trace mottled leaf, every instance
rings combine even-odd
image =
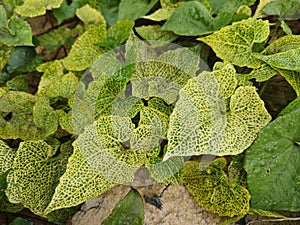
[[[153,13],[149,15],[143,17],[143,18],[148,19],[155,21],[161,21],[169,19],[171,15],[172,15],[174,11],[180,4],[174,4],[169,6],[161,8],[157,10]]]
[[[221,155],[232,155],[239,154],[251,145],[260,129],[266,125],[271,119],[271,118],[264,106],[264,102],[259,97],[254,87],[240,87],[233,93],[237,83],[235,76],[231,76],[232,81],[225,79],[221,80],[217,78],[221,72],[217,70],[213,72],[203,72],[198,76],[189,80],[185,86],[179,91],[179,99],[170,117],[170,126],[167,137],[169,141],[167,154],[165,155],[164,159],[174,156],[186,156],[206,154]],[[222,71],[229,74],[235,72],[229,67],[224,67]],[[226,107],[224,99],[228,98],[231,93],[230,104]]]
[[[281,69],[277,69],[277,70],[288,82],[293,88],[298,96],[300,96],[300,71],[287,70]]]
[[[88,29],[92,27],[97,27],[103,24],[106,25],[106,22],[104,18],[100,12],[93,8],[88,4],[86,4],[86,5],[76,10],[76,16],[83,22],[86,29]]]
[[[157,40],[171,42],[177,39],[178,37],[179,36],[173,33],[174,32],[167,31],[163,31],[159,28],[162,28],[158,25],[149,25],[147,26],[143,26],[135,28],[136,32],[145,40]]]
[[[103,221],[103,225],[117,225],[122,224],[127,225],[125,224],[138,225],[143,225],[144,219],[144,203],[142,198],[138,191],[134,190],[136,189],[131,189],[124,199],[123,199],[117,204],[112,213],[108,218]]]
[[[69,54],[66,58],[63,59],[63,63],[66,69],[73,71],[80,71],[85,69],[89,67],[93,62],[95,60],[105,51],[100,48],[96,45],[104,41],[106,34],[106,30],[104,25],[101,26],[97,28],[91,28],[84,33],[78,39],[74,44]]]
[[[229,183],[228,179],[223,170],[226,165],[226,160],[223,158],[218,158],[205,170],[201,172],[198,162],[187,162],[183,169],[182,174],[182,182],[197,202],[202,206],[208,211],[218,214],[220,216],[225,216],[232,217],[241,215],[245,215],[249,210],[250,206],[249,202],[250,200],[250,195],[247,189],[235,183]]]
[[[266,47],[262,53],[265,55],[271,55],[299,48],[300,46],[300,36],[296,35],[286,35],[288,36],[284,36],[276,40]]]
[[[158,1],[159,0],[150,0],[152,1],[144,0],[122,0],[119,5],[118,18],[118,20],[122,20],[126,19],[135,20],[143,16],[151,10]]]
[[[88,200],[103,193],[107,190],[115,185],[106,179],[99,173],[94,170],[85,159],[84,157],[76,145],[74,147],[74,151],[68,162],[67,167],[65,172],[60,179],[57,187],[50,203],[45,211],[46,214],[53,211],[57,209],[65,208],[78,205],[83,202]]]
[[[40,1],[32,0],[25,0],[23,5],[19,6],[17,6],[15,10],[19,15],[27,17],[34,17],[42,15],[46,13],[46,10],[50,10],[54,8],[59,8],[63,1],[64,0],[44,0]]]
[[[198,38],[198,40],[202,41],[210,46],[214,50],[218,57],[233,64],[241,67],[246,66],[252,68],[259,68],[261,64],[260,60],[256,59],[253,55],[253,50],[252,48],[255,43],[261,43],[265,41],[268,37],[269,33],[269,25],[268,21],[256,20],[251,18],[238,22],[236,22],[229,26],[227,26],[218,31],[217,31],[210,35],[202,38]]]
[[[19,75],[8,81],[7,82],[6,84],[9,89],[18,91],[29,92],[28,77],[27,75]]]
[[[37,215],[45,216],[44,211],[51,199],[55,188],[58,183],[59,178],[64,172],[70,153],[64,152],[56,156],[57,149],[43,141],[29,141],[27,142],[22,142],[19,147],[16,153],[12,169],[8,178],[8,187],[6,191],[6,194],[11,202],[16,203],[21,203]]]
[[[11,169],[14,158],[15,153],[4,141],[0,140],[0,176],[1,176],[9,170]]]
[[[245,74],[246,79],[249,80],[254,78],[257,82],[261,82],[269,80],[271,78],[277,74],[276,70],[273,69],[273,68],[266,64],[263,64],[257,69],[252,70],[249,74]]]
[[[3,69],[9,60],[10,57],[13,52],[13,48],[11,47],[5,46],[1,44],[0,45],[0,72]]]
[[[299,145],[300,141],[300,124],[299,122],[300,114],[299,108],[279,117],[262,130],[261,131],[258,137],[246,153],[245,168],[247,172],[247,179],[248,185],[251,195],[251,207],[258,209],[271,210],[280,210],[299,211],[300,205],[300,188],[299,179],[300,168],[299,164],[300,156],[300,149]]]
[[[48,98],[44,97],[38,97],[33,108],[33,114],[34,122],[39,128],[43,130],[46,136],[48,136],[56,131],[58,127],[58,118],[54,110],[50,105],[50,102]]]

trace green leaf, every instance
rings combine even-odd
[[[266,48],[263,52],[263,54],[255,54],[254,56],[259,59],[270,65],[270,66],[282,69],[291,70],[300,70],[300,37],[297,35],[290,35],[283,37],[275,41]]]
[[[135,20],[143,16],[151,10],[158,1],[159,0],[150,0],[152,1],[144,0],[121,0],[119,7],[118,18],[118,20],[125,20],[123,19]]]
[[[58,126],[58,118],[54,110],[50,105],[50,100],[46,97],[38,97],[36,102],[33,108],[33,116],[35,124],[44,131],[45,135],[48,136],[52,134],[57,130]]]
[[[121,0],[102,0],[101,3],[101,5],[102,13],[106,20],[109,26],[111,26],[116,23],[118,19],[119,5]]]
[[[298,0],[278,0],[276,1],[272,1],[267,4],[264,8],[263,11],[268,15],[278,15],[281,19],[286,20],[296,20],[300,18],[300,5]]]
[[[64,112],[66,111],[60,110],[56,110],[56,111],[58,118],[59,124],[61,127],[63,129],[72,134],[73,133],[72,120],[72,115],[69,113]]]
[[[127,39],[129,36],[132,29],[134,25],[134,22],[130,20],[122,20],[120,21],[119,21],[111,27],[110,28],[107,33],[107,35],[105,39],[103,44],[106,45],[107,45],[113,48],[118,47],[124,43]]]
[[[8,225],[34,225],[33,222],[30,222],[20,217],[19,217],[15,219]]]
[[[182,182],[186,187],[196,201],[208,211],[216,213],[220,216],[225,216],[232,217],[236,216],[245,215],[249,211],[249,207],[250,195],[246,188],[243,187],[236,183],[230,184],[227,177],[222,169],[226,166],[226,160],[223,158],[217,158],[206,170],[202,171],[200,170],[199,163],[193,161],[187,162],[183,169],[182,174]]]
[[[179,91],[179,99],[170,117],[170,126],[167,137],[169,141],[167,153],[163,159],[167,159],[172,156],[188,156],[206,154],[221,155],[235,155],[244,151],[255,139],[257,134],[261,128],[268,124],[271,118],[264,106],[264,102],[260,98],[256,92],[255,87],[240,87],[233,92],[237,83],[233,67],[226,65],[213,72],[202,72],[199,76],[190,79],[184,87]],[[228,98],[232,94],[227,111],[224,99]],[[226,74],[226,79],[221,79],[217,78],[222,74]],[[231,73],[231,78],[229,79]]]
[[[247,179],[248,185],[251,195],[251,207],[258,209],[271,210],[280,210],[299,211],[300,205],[300,189],[299,180],[300,168],[299,164],[300,156],[300,149],[299,145],[300,137],[300,126],[299,122],[300,114],[300,110],[296,109],[279,117],[262,130],[252,146],[247,150],[246,155],[245,168],[247,172]]]
[[[74,151],[68,162],[66,171],[65,172],[60,179],[59,183],[55,190],[55,192],[50,203],[45,211],[46,214],[53,211],[57,209],[65,208],[75,206],[96,196],[100,195],[115,185],[111,182],[104,178],[104,176],[94,170],[85,159],[84,157],[76,145],[74,145]]]
[[[145,40],[155,40],[171,42],[177,39],[178,37],[178,35],[177,35],[172,32],[168,31],[163,31],[159,28],[162,28],[158,25],[149,25],[147,26],[143,26],[135,28],[136,32]]]
[[[8,187],[6,191],[6,194],[11,202],[16,203],[21,203],[37,215],[45,216],[44,211],[51,199],[55,188],[58,183],[59,178],[64,172],[70,152],[64,152],[57,155],[57,149],[43,141],[30,141],[26,142],[22,142],[19,147],[16,153],[13,165],[12,170],[8,176]]]
[[[263,11],[264,7],[270,2],[273,0],[260,0],[255,12],[255,15],[254,13],[253,18],[257,19],[259,18],[263,18],[267,16]]]
[[[95,28],[91,28],[81,35],[78,39],[74,44],[69,54],[66,58],[63,59],[63,63],[66,69],[73,71],[81,71],[89,67],[93,62],[95,60],[102,54],[104,50],[101,49],[96,45],[103,42],[105,38],[106,34],[106,30],[104,25],[99,26],[101,27]],[[82,53],[84,52],[85,54]]]
[[[13,52],[13,48],[0,44],[0,72],[3,69],[9,60],[11,56],[11,55]]]
[[[176,4],[174,4],[161,8],[157,10],[153,13],[149,15],[143,17],[143,18],[148,19],[155,21],[161,21],[169,19],[170,17],[173,13],[175,9],[179,6],[180,6],[180,3]]]
[[[181,87],[184,86],[188,79],[195,76],[198,66],[199,58],[194,53],[187,49],[183,48],[179,48],[165,52],[159,56],[156,56],[153,50],[145,48],[140,42],[134,44],[128,52],[127,58],[133,57],[128,54],[136,54],[133,58],[137,60],[134,72],[131,78],[133,96],[134,96],[148,100],[152,97],[158,97],[163,99],[167,104],[171,104],[175,102],[178,96],[178,92]]]
[[[251,18],[238,22],[236,22],[229,26],[225,27],[218,31],[217,31],[210,35],[202,38],[197,39],[209,45],[214,51],[218,57],[233,64],[241,67],[246,66],[252,68],[259,68],[261,64],[260,60],[256,59],[253,55],[252,48],[255,43],[262,43],[268,38],[269,34],[269,25],[268,21],[256,20]]]
[[[213,18],[205,6],[199,2],[195,1],[186,2],[181,5],[177,8],[176,8],[171,16],[163,26],[161,30],[169,30],[174,32],[175,34],[189,36],[195,36],[202,35],[210,33],[214,31],[213,25]]]
[[[300,108],[300,97],[298,97],[291,102],[280,112],[278,116],[281,116],[291,112],[292,111],[297,109]]]
[[[88,29],[92,27],[97,27],[103,24],[106,25],[106,22],[104,18],[100,12],[93,8],[88,4],[86,4],[86,5],[76,10],[76,16],[83,22],[86,29]]]
[[[1,176],[7,172],[7,171],[11,169],[15,154],[15,153],[4,141],[0,140],[0,176]]]
[[[9,89],[18,91],[29,92],[28,77],[27,75],[20,75],[18,76],[17,76],[10,80],[6,83],[7,87],[9,87]]]
[[[103,225],[117,225],[121,224],[126,225],[142,225],[144,221],[144,204],[139,192],[134,189],[131,189],[124,199],[119,202],[109,217],[103,221]]]
[[[4,139],[14,139],[31,140],[44,139],[45,135],[41,129],[36,126],[33,120],[33,107],[36,101],[36,96],[23,92],[14,91],[10,91],[0,97],[0,137]]]
[[[41,1],[31,0],[25,0],[23,5],[19,6],[17,6],[15,10],[19,15],[27,17],[34,17],[38,16],[43,15],[46,13],[46,10],[50,10],[54,8],[59,8],[63,1],[64,0],[45,0]]]
[[[8,19],[8,24],[6,28],[2,28],[1,31],[0,38],[1,36],[0,43],[1,44],[6,45],[11,47],[16,46],[32,46],[32,33],[30,25],[25,21],[17,18],[13,18],[9,20]]]
[[[258,69],[253,69],[249,74],[245,74],[247,80],[253,79],[254,78],[257,82],[261,82],[269,80],[271,78],[277,74],[276,70],[273,69],[273,68],[266,64],[262,64]]]
[[[292,35],[292,31],[290,27],[282,20],[281,22],[281,26],[284,32],[288,35]]]
[[[52,30],[44,34],[37,37],[36,37],[39,43],[39,45],[43,46],[46,50],[52,51],[55,50],[61,46],[65,45],[68,40],[68,39],[72,37],[72,33],[70,29],[63,27],[59,27],[59,28]]]
[[[298,96],[300,96],[300,71],[285,70],[281,69],[276,69],[288,82],[293,88]]]
[[[255,2],[255,0],[209,0],[210,6],[211,4],[212,10],[211,8],[212,13],[218,13],[223,12],[232,13],[232,14],[237,12],[238,8],[244,5],[246,6],[250,6],[254,4]]]
[[[256,209],[250,208],[249,212],[250,216],[251,214],[253,215],[254,213],[254,215],[258,214],[257,215],[270,217],[277,218],[286,218],[286,217],[278,213],[264,210],[260,209]]]

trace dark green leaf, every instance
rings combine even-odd
[[[7,82],[7,87],[9,87],[9,89],[18,91],[29,92],[28,79],[27,75],[21,75],[17,76]]]
[[[251,195],[251,207],[258,209],[271,210],[281,210],[300,211],[300,185],[299,181],[300,167],[299,160],[300,162],[300,109],[296,109],[279,117],[262,130],[254,143],[246,152],[245,168],[247,172],[248,185]]]
[[[59,8],[53,9],[52,11],[59,24],[63,21],[67,19],[69,19],[75,16],[75,12],[77,8],[79,8],[85,4],[86,4],[87,0],[73,0],[71,4],[69,5],[68,6],[67,0],[64,0],[62,4]]]
[[[300,108],[300,97],[297,97],[297,98],[288,104],[288,106],[287,106],[282,110],[278,116],[282,116],[286,114],[291,112],[292,111],[297,109]]]
[[[135,20],[145,15],[151,10],[158,1],[159,0],[150,0],[152,1],[144,0],[121,0],[119,7],[118,18],[118,20],[125,20],[123,19]]]
[[[121,0],[102,0],[101,3],[102,9],[102,13],[106,20],[108,24],[108,25],[112,26],[113,24],[117,22],[118,18],[119,9],[119,5]]]
[[[103,225],[121,225],[119,224],[126,225],[142,225],[144,220],[144,204],[139,192],[134,189],[132,189],[126,196],[123,200],[121,200],[115,208],[112,213],[108,218],[103,221]]]
[[[268,15],[278,15],[281,19],[292,20],[296,20],[300,18],[300,7],[299,0],[275,0],[277,1],[272,1],[267,4],[264,8],[263,11]]]
[[[13,222],[12,222],[8,225],[34,225],[33,222],[30,222],[20,217],[19,217],[15,219],[14,218]]]

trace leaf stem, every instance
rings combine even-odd
[[[259,91],[259,96],[261,97],[264,92],[266,88],[269,83],[269,80],[268,80],[265,82],[264,83],[262,87]]]

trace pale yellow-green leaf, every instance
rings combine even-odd
[[[100,11],[97,10],[89,6],[91,5],[87,4],[82,7],[76,10],[76,15],[84,24],[86,29],[88,29],[92,27],[97,27],[102,24],[106,25],[106,22]]]
[[[40,81],[37,94],[40,95],[45,95],[50,87],[56,83],[58,81],[64,76],[64,68],[61,61],[55,60],[55,61],[51,63],[47,63],[40,65],[37,69],[39,72],[43,72],[43,75]]]
[[[106,179],[99,173],[94,170],[88,163],[80,151],[75,144],[74,151],[68,162],[66,171],[65,172],[60,179],[50,203],[45,211],[46,214],[57,209],[65,208],[75,206],[80,204],[87,200],[99,195],[103,193],[107,190],[115,185],[114,183],[110,182]]]
[[[170,31],[166,31],[160,30],[161,28],[161,26],[157,25],[150,25],[146,26],[142,26],[135,28],[137,33],[145,40],[155,40],[172,42],[178,38],[178,35],[177,35]],[[158,48],[159,46],[159,45],[157,46]],[[155,46],[156,48],[156,45],[154,45]]]
[[[22,142],[19,147],[16,153],[11,173],[8,179],[8,187],[6,191],[6,194],[11,202],[15,203],[19,202],[36,214],[41,216],[45,216],[44,210],[48,205],[51,199],[60,177],[64,172],[70,152],[65,152],[55,156],[56,152],[52,146],[43,141],[29,141],[27,142]]]
[[[48,90],[47,91],[46,95],[50,98],[54,98],[59,97],[69,98],[73,96],[77,87],[78,83],[78,78],[71,72],[69,72],[61,77],[60,79],[50,85]]]
[[[245,75],[247,78],[249,80],[254,78],[257,82],[262,82],[268,80],[272,77],[276,75],[277,72],[273,68],[266,64],[262,64],[260,67],[260,68],[252,70],[249,74]]]
[[[28,77],[27,75],[19,75],[17,76],[16,76],[10,80],[6,82],[7,87],[9,87],[9,89],[19,91],[29,92]]]
[[[11,47],[5,46],[1,44],[0,45],[0,70],[2,70],[4,68],[8,61],[10,57],[13,52],[13,48]]]
[[[131,54],[136,54],[135,56],[137,61],[134,72],[131,78],[132,86],[132,94],[137,97],[149,100],[152,97],[158,97],[163,99],[167,104],[171,104],[175,102],[178,96],[179,89],[184,86],[188,79],[195,76],[198,68],[199,58],[193,53],[187,49],[181,48],[168,51],[157,57],[154,52],[145,48],[141,50],[141,45],[139,42],[137,47],[133,45]]]
[[[24,5],[18,6],[15,9],[15,10],[19,15],[27,17],[34,17],[42,15],[46,13],[46,10],[50,10],[55,8],[59,8],[63,2],[63,0],[25,0],[23,4]]]
[[[168,8],[163,8],[159,9],[153,13],[149,15],[142,17],[145,19],[147,19],[155,21],[160,21],[167,20],[172,14],[176,8],[177,7],[166,7]]]
[[[95,60],[105,51],[98,47],[97,44],[102,43],[104,40],[106,36],[106,29],[105,25],[100,25],[102,26],[91,28],[81,35],[78,39],[73,45],[69,54],[66,58],[63,59],[63,63],[66,69],[73,71],[81,71],[89,67],[93,62]]]
[[[257,19],[259,18],[263,18],[267,16],[263,11],[264,7],[270,2],[273,0],[259,0],[259,3],[257,7],[254,16],[253,14],[253,18]]]
[[[33,108],[33,114],[34,122],[37,126],[43,130],[46,136],[48,136],[52,134],[57,130],[58,126],[58,118],[53,108],[50,106],[50,102],[48,98],[44,96],[39,96],[41,97],[38,97]]]
[[[293,88],[298,96],[300,96],[300,71],[287,70],[281,69],[276,69],[288,82]]]
[[[244,215],[248,213],[250,206],[250,195],[247,189],[243,187],[236,183],[230,184],[228,179],[223,170],[226,165],[226,160],[223,158],[216,158],[212,163],[206,170],[202,171],[200,170],[199,163],[194,161],[187,162],[183,169],[181,178],[182,182],[186,187],[187,189],[198,203],[199,205],[204,206],[206,210],[217,214],[220,216],[226,216],[231,217]]]
[[[11,169],[14,158],[15,153],[4,141],[0,140],[0,176],[10,169]]]
[[[252,48],[255,43],[262,43],[268,38],[269,34],[269,25],[268,21],[258,20],[252,18],[237,22],[235,22],[231,25],[223,28],[217,31],[212,34],[202,38],[197,39],[209,45],[214,51],[218,57],[233,64],[241,67],[246,66],[252,68],[257,68],[261,65],[261,61],[254,57]]]
[[[207,154],[220,155],[234,155],[242,152],[251,145],[260,129],[266,125],[271,119],[271,118],[264,106],[264,102],[260,98],[256,92],[255,87],[239,87],[230,98],[230,105],[227,110],[223,95],[225,93],[222,89],[223,84],[217,82],[213,73],[207,72],[202,72],[198,77],[190,79],[186,85],[179,91],[179,99],[170,117],[170,123],[167,137],[169,141],[167,153],[163,159],[167,159],[172,156],[187,156]],[[226,69],[230,72],[230,67]]]
[[[270,55],[274,54],[291,50],[295,49],[300,48],[300,36],[298,35],[286,35],[288,36],[284,36],[276,40],[266,47],[262,53],[265,55]]]

